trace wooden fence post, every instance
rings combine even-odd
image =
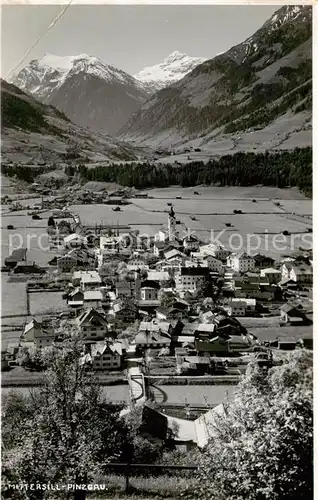
[[[125,493],[128,493],[129,491],[129,466],[128,463],[126,468],[125,475]]]

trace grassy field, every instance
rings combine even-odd
[[[95,484],[105,484],[107,491],[92,494],[87,497],[91,500],[106,500],[110,499],[115,500],[117,499],[128,498],[132,500],[143,499],[169,499],[184,498],[185,491],[191,491],[197,484],[197,480],[193,477],[182,477],[178,476],[164,475],[157,477],[152,476],[148,477],[130,477],[129,482],[129,492],[125,494],[125,477],[115,474],[110,474],[97,479]]]
[[[266,187],[252,187],[248,188],[232,187],[225,188],[209,187],[186,188],[170,187],[171,188],[149,190],[148,194],[154,198],[146,199],[130,199],[131,204],[123,207],[121,212],[113,212],[112,207],[105,205],[76,205],[71,208],[80,215],[83,224],[92,224],[104,222],[113,224],[128,225],[142,234],[153,238],[162,225],[167,223],[168,203],[173,203],[177,218],[180,222],[179,231],[181,236],[185,236],[188,229],[196,234],[206,243],[217,237],[223,244],[231,247],[232,251],[240,251],[244,250],[264,253],[274,258],[278,258],[282,255],[290,253],[300,247],[311,248],[312,244],[312,235],[307,233],[307,229],[312,227],[312,221],[310,217],[313,202],[294,189],[282,189]],[[285,237],[276,244],[274,238],[286,230],[291,234]],[[242,214],[234,215],[233,210],[241,210]],[[198,191],[201,195],[195,195],[194,191]],[[231,223],[231,227],[226,227],[227,223]],[[179,195],[183,199],[175,199]],[[279,201],[281,206],[275,205]]]

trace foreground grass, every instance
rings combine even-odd
[[[107,488],[107,492],[103,491],[95,492],[88,496],[88,500],[103,500],[128,498],[132,500],[143,499],[149,499],[153,500],[166,499],[164,500],[187,498],[196,498],[195,494],[192,497],[190,492],[194,490],[198,480],[194,477],[183,477],[167,475],[142,477],[132,476],[129,479],[129,490],[127,494],[125,491],[125,479],[124,475],[110,474],[109,475],[101,477],[96,480],[96,484],[105,484]]]

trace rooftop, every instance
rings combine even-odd
[[[210,272],[208,267],[182,267],[181,270],[181,276],[204,276],[209,274],[209,272]]]

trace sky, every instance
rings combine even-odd
[[[75,55],[84,53],[98,57],[103,61],[129,73],[134,74],[147,66],[157,64],[175,50],[194,56],[211,58],[248,38],[280,7],[271,5],[209,5],[89,5],[78,5],[69,7],[51,30],[47,31],[48,27],[64,7],[60,5],[6,5],[2,7],[1,46],[1,77],[6,78],[11,70],[15,69],[15,73],[33,59],[41,58],[47,53],[63,56]],[[23,64],[18,64],[40,36],[40,41],[29,53]]]

